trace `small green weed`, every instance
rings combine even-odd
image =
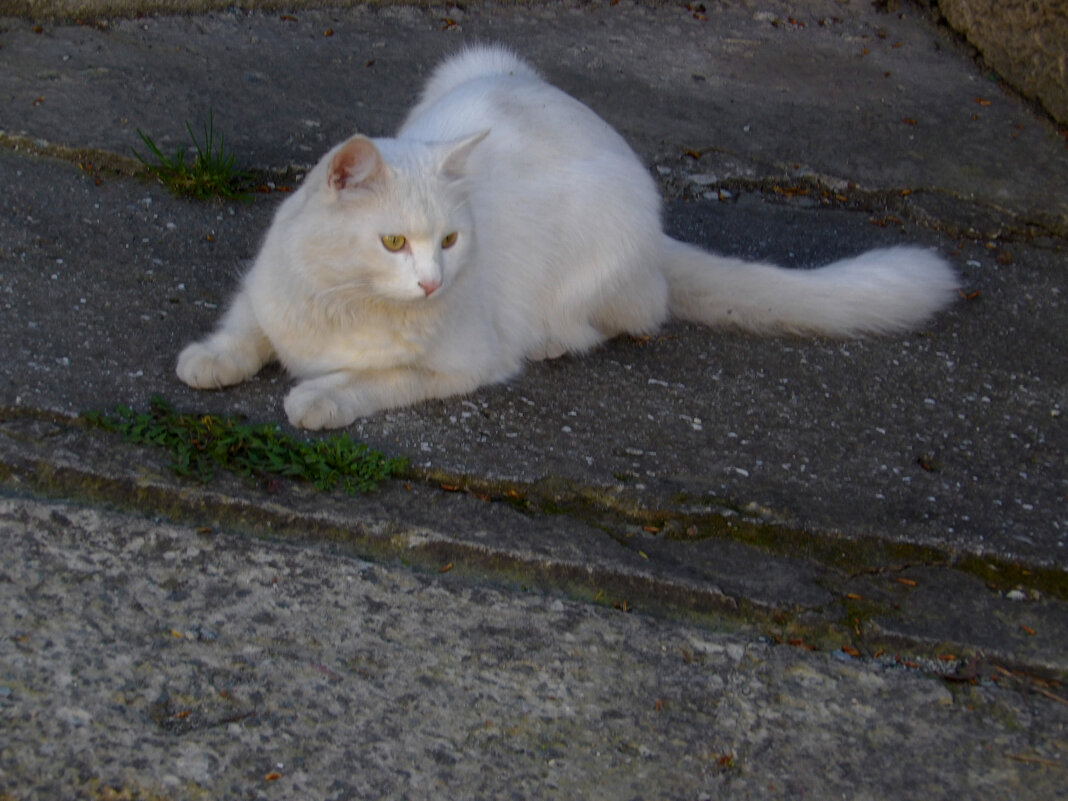
[[[186,148],[180,145],[173,157],[167,157],[149,136],[137,128],[138,134],[157,163],[151,163],[134,148],[133,154],[146,168],[148,172],[177,194],[202,199],[213,197],[222,197],[232,199],[242,199],[246,196],[239,189],[240,183],[247,178],[246,174],[235,168],[235,155],[226,151],[223,135],[215,133],[212,111],[203,132],[203,143],[199,142],[188,121],[186,127],[194,146],[195,154],[191,164],[186,164]]]
[[[148,413],[138,413],[128,407],[118,406],[113,417],[91,411],[84,416],[88,422],[108,430],[122,433],[127,441],[164,447],[171,452],[172,468],[177,474],[208,482],[220,468],[245,476],[294,478],[312,482],[320,491],[328,491],[339,485],[348,493],[374,490],[380,482],[402,473],[407,467],[407,460],[387,457],[363,444],[355,443],[345,434],[305,442],[282,433],[273,424],[248,425],[223,417],[177,413],[162,397],[154,396]]]

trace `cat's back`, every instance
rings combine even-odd
[[[512,126],[524,108],[530,106],[534,96],[543,94],[551,88],[532,67],[508,49],[500,46],[479,46],[467,48],[448,58],[436,67],[429,77],[418,102],[413,108],[398,133],[398,137],[427,141],[443,141],[471,134],[480,130],[493,129],[498,139]]]
[[[552,159],[559,168],[560,159],[585,161],[614,153],[628,160],[633,158],[631,149],[616,132],[588,107],[545,81],[536,70],[507,48],[489,45],[468,48],[445,60],[432,73],[419,100],[398,133],[399,137],[427,141],[449,141],[488,129],[492,135],[478,153],[494,150],[514,157],[526,153],[528,157]]]
[[[475,80],[497,76],[539,81],[541,77],[536,70],[510,50],[502,46],[487,45],[466,48],[444,61],[435,68],[425,86],[418,103],[408,117],[417,117],[423,108],[457,87]]]

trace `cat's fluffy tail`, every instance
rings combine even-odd
[[[954,300],[960,282],[951,267],[937,254],[921,247],[905,246],[875,250],[816,269],[789,269],[717,256],[687,244],[665,237],[662,266],[669,285],[669,303],[672,316],[708,325],[735,328],[758,333],[782,333],[854,337],[870,334],[888,334],[916,328]]]

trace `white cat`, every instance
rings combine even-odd
[[[935,254],[912,246],[874,251],[815,270],[791,270],[716,256],[668,237],[661,229],[661,199],[654,181],[624,140],[589,108],[543,81],[532,68],[502,47],[478,47],[454,56],[439,66],[395,138],[353,137],[330,151],[279,209],[255,263],[215,333],[180,353],[177,375],[194,388],[217,388],[242,382],[275,358],[299,381],[284,401],[291,424],[312,429],[339,427],[379,410],[467,392],[517,375],[526,361],[582,352],[618,334],[653,332],[670,317],[760,332],[810,333],[844,337],[900,331],[920,324],[953,299],[958,281],[949,266]]]

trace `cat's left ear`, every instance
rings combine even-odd
[[[440,170],[442,175],[450,179],[457,179],[463,177],[468,158],[472,150],[484,139],[489,135],[491,130],[487,129],[471,136],[443,144]]]
[[[385,164],[378,149],[369,138],[357,135],[345,142],[332,157],[327,181],[330,187],[336,190],[355,187],[373,180],[385,172]]]

